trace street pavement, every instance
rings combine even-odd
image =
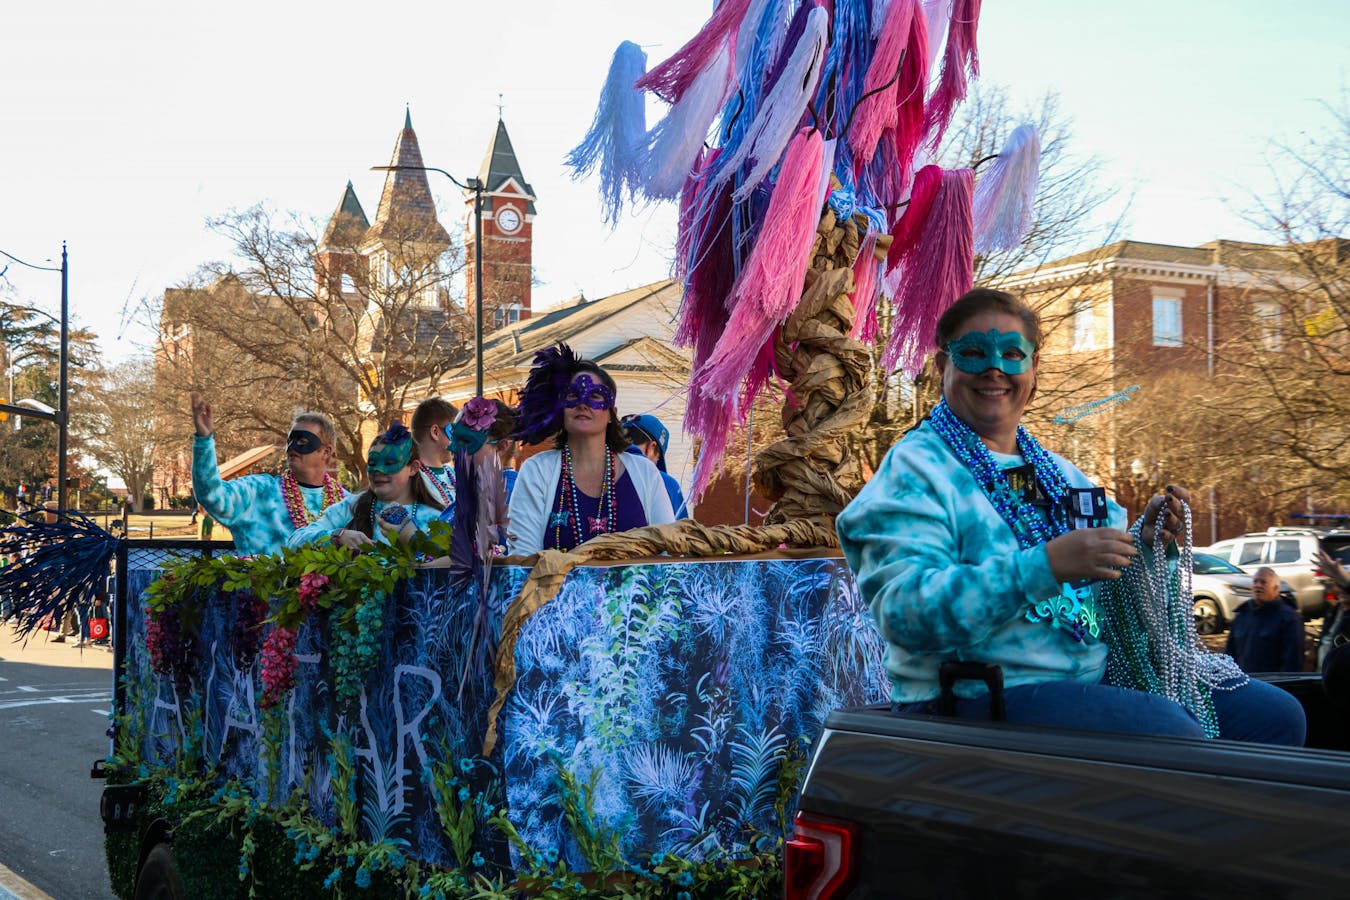
[[[15,642],[13,628],[0,623],[0,897],[41,898],[44,893],[59,900],[112,897],[104,855],[99,803],[103,783],[88,776],[92,762],[108,754],[107,726],[111,699],[112,654],[107,649],[51,643],[46,632],[38,632],[25,645]]]

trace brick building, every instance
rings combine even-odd
[[[1227,363],[1219,348],[1236,339],[1248,340],[1264,350],[1279,350],[1282,329],[1290,326],[1279,296],[1272,288],[1295,278],[1288,250],[1276,246],[1219,240],[1192,247],[1124,240],[1008,276],[992,286],[1018,294],[1041,311],[1046,328],[1039,392],[1054,395],[1059,408],[1071,409],[1137,385],[1136,397],[1145,396],[1165,377],[1192,376],[1201,389],[1223,375]],[[1125,404],[1117,404],[1084,420],[1082,428],[1062,436],[1060,450],[1106,487],[1133,513],[1169,471],[1166,448],[1132,449],[1121,439],[1120,424]],[[1217,484],[1195,492],[1195,542],[1204,545],[1246,529],[1240,496]],[[1184,411],[1186,397],[1177,396],[1176,409]]]

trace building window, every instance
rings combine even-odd
[[[1269,301],[1255,304],[1254,312],[1261,348],[1268,351],[1279,351],[1282,346],[1281,323],[1281,307],[1277,302]]]
[[[1095,345],[1095,323],[1092,304],[1087,301],[1080,301],[1074,305],[1072,316],[1073,326],[1073,337],[1072,350],[1077,351],[1092,350]]]
[[[340,291],[345,294],[355,293],[355,285],[354,280],[350,274],[342,274],[340,281]]]
[[[1181,298],[1155,295],[1152,302],[1153,310],[1153,342],[1154,346],[1173,347],[1182,347],[1182,325]]]

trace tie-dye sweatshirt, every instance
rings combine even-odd
[[[342,501],[329,507],[321,517],[314,522],[293,532],[285,541],[285,547],[296,548],[323,539],[330,538],[337,530],[354,527],[351,523],[356,505],[364,493],[350,494]],[[413,504],[409,510],[419,531],[426,532],[430,523],[442,518],[442,510],[423,504]],[[385,531],[372,523],[373,540],[380,543],[389,543]],[[381,503],[379,510],[385,508]]]
[[[889,646],[886,659],[895,703],[931,700],[939,695],[938,666],[946,660],[967,660],[1001,665],[1006,686],[1056,680],[1100,681],[1105,669],[1106,645],[1089,636],[1081,643],[1048,622],[1030,622],[1024,615],[1033,604],[1061,592],[1061,585],[1052,574],[1044,544],[1024,550],[967,468],[926,421],[890,450],[876,474],[838,517],[836,525],[845,556]],[[1092,487],[1086,476],[1064,458],[1051,454],[1073,488]],[[1125,528],[1125,510],[1108,502],[1108,527]],[[955,690],[962,697],[985,693],[983,684],[962,681]],[[1024,464],[1020,455],[992,454],[1002,468]]]
[[[193,442],[192,476],[194,493],[198,502],[206,512],[230,530],[237,552],[242,555],[265,554],[279,551],[295,528],[282,495],[280,477],[267,474],[250,475],[226,481],[220,477],[213,435],[195,435]],[[323,488],[300,487],[306,508],[315,516],[323,512]]]

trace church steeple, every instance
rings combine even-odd
[[[370,225],[349,179],[340,203],[330,220],[316,248],[315,271],[317,295],[322,298],[343,297],[345,302],[357,297],[366,284],[366,266],[357,248]]]
[[[374,223],[366,233],[365,244],[379,241],[416,242],[448,248],[450,242],[448,234],[438,221],[426,173],[413,169],[388,171]],[[405,121],[391,159],[390,166],[420,167],[424,165],[416,135],[412,127],[409,109],[405,114]]]
[[[358,243],[369,228],[369,221],[355,193],[352,182],[348,180],[342,200],[332,216],[319,245],[321,250],[331,247],[338,249],[351,249]]]
[[[527,214],[534,215],[536,211],[533,202],[535,198],[532,187],[526,182],[513,148],[503,120],[499,118],[494,136],[490,142],[480,168],[478,177],[489,195],[503,190],[513,180],[521,192],[529,198],[525,208]]]

